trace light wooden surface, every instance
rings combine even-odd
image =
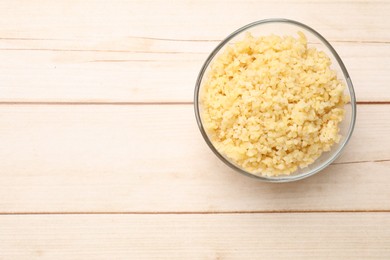
[[[0,6],[0,259],[218,259],[345,259],[390,258],[390,58],[390,1],[384,1],[151,1],[93,1],[3,0]],[[358,102],[358,117],[354,135],[343,156],[319,175],[294,183],[280,184],[263,183],[235,173],[218,160],[208,148],[197,129],[192,102],[194,83],[203,61],[220,40],[237,28],[253,21],[271,17],[283,17],[298,20],[316,29],[331,42],[345,62],[354,83]]]
[[[387,228],[390,224],[388,213],[287,213],[255,214],[195,214],[173,215],[145,214],[119,215],[57,215],[3,216],[0,225],[2,229],[0,235],[3,258],[16,259],[59,259],[63,258],[76,259],[149,259],[153,258],[176,259],[272,259],[278,258],[291,259],[312,259],[320,255],[329,259],[358,259],[387,258],[390,248],[390,236]]]

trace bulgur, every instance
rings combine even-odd
[[[347,100],[343,93],[345,86],[337,77],[336,72],[331,69],[331,61],[325,53],[314,48],[308,48],[305,35],[299,31],[298,37],[273,35],[257,37],[247,34],[244,39],[227,48],[215,59],[205,80],[201,97],[202,120],[209,138],[218,151],[235,164],[253,174],[270,176],[287,175],[314,162],[325,151],[329,151],[334,143],[338,143],[340,139],[338,123],[342,121],[345,112],[343,106]]]

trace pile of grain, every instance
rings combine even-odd
[[[345,117],[343,106],[347,100],[343,93],[345,87],[330,67],[331,61],[325,53],[308,47],[306,38],[303,33],[298,33],[299,37],[286,36],[282,37],[274,35],[256,38],[249,34],[241,41],[225,49],[212,64],[202,89],[201,98],[202,120],[211,141],[218,151],[235,164],[247,171],[259,175],[274,176],[293,173],[300,167],[306,167],[314,161],[325,151],[329,151],[332,145],[340,140],[338,123]]]

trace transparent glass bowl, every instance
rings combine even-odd
[[[334,49],[323,36],[311,28],[301,23],[291,20],[279,19],[269,19],[257,21],[247,25],[239,29],[231,34],[225,39],[214,49],[205,62],[200,72],[196,83],[194,101],[196,119],[200,130],[206,142],[213,152],[226,164],[235,170],[245,175],[269,182],[286,182],[298,180],[308,177],[322,170],[332,163],[341,153],[350,139],[354,128],[356,116],[356,102],[355,95],[352,83],[348,73],[341,59]],[[272,177],[255,175],[246,171],[235,164],[222,154],[217,151],[204,128],[202,122],[202,109],[199,96],[202,91],[204,80],[210,69],[210,65],[219,54],[223,51],[225,47],[242,39],[246,32],[250,32],[254,37],[265,36],[272,34],[283,36],[286,35],[294,35],[296,38],[298,30],[302,32],[306,35],[309,47],[314,47],[319,50],[324,51],[330,58],[332,62],[332,69],[336,71],[339,79],[346,85],[345,94],[350,96],[350,103],[345,105],[346,114],[344,119],[339,125],[340,129],[341,139],[339,143],[333,145],[330,151],[323,154],[306,168],[300,169],[288,175],[284,175]]]

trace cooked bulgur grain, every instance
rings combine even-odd
[[[329,151],[332,145],[340,140],[338,123],[342,121],[345,112],[343,106],[347,100],[343,93],[345,87],[330,67],[331,61],[325,53],[314,48],[308,48],[305,35],[299,31],[299,37],[270,35],[256,38],[249,34],[242,40],[224,50],[211,65],[210,72],[206,77],[201,97],[202,118],[206,131],[217,150],[235,164],[247,171],[259,175],[274,176],[291,173],[312,163],[325,151]]]

